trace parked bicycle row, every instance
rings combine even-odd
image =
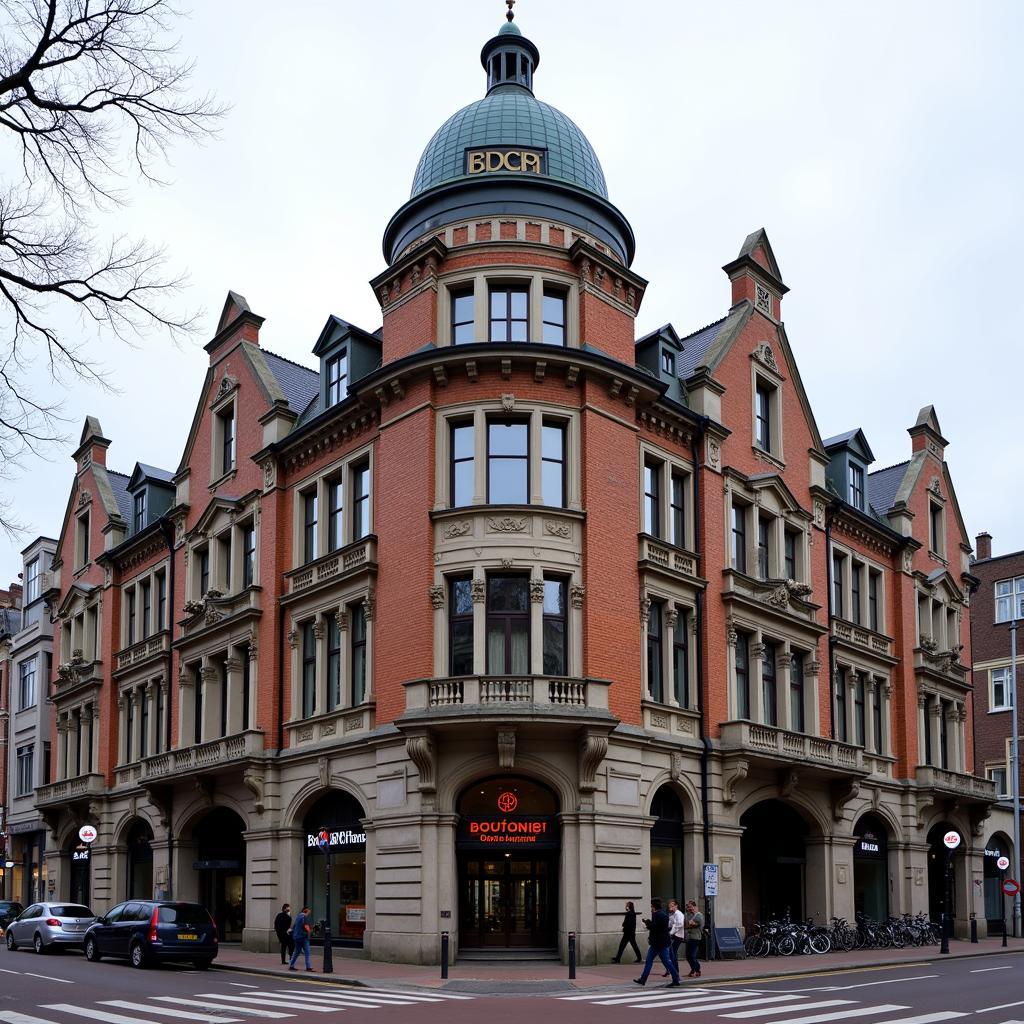
[[[858,949],[885,949],[938,944],[942,935],[940,925],[929,920],[924,914],[890,917],[883,923],[859,913],[854,926],[841,918],[832,918],[829,927],[815,924],[812,920],[797,922],[786,919],[758,923],[746,938],[744,948],[748,957],[787,956],[809,953],[823,954],[833,950],[846,952]]]

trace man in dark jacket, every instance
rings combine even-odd
[[[275,919],[274,924],[274,929],[280,944],[281,964],[285,964],[293,949],[293,943],[291,938],[292,918],[290,912],[290,904],[285,903]]]
[[[652,917],[644,922],[649,931],[648,941],[649,945],[642,977],[634,979],[635,983],[644,986],[651,971],[655,958],[659,958],[666,970],[671,976],[671,981],[667,987],[677,987],[681,985],[679,975],[669,951],[671,943],[669,916],[663,909],[660,898],[654,898],[651,902]]]

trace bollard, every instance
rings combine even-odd
[[[576,977],[576,932],[569,932],[568,937],[569,980],[574,980]]]
[[[444,980],[448,979],[449,971],[449,932],[443,931],[441,935],[441,978]]]
[[[973,945],[978,943],[978,936],[976,915],[973,912],[970,917],[970,941]]]

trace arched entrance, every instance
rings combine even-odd
[[[457,806],[460,817],[457,838],[459,885],[459,948],[501,947],[550,949],[556,946],[558,925],[558,883],[560,834],[557,797],[544,785],[521,777],[509,776],[479,781],[461,793]]]
[[[741,815],[740,824],[744,830],[741,840],[742,880],[742,909],[743,925],[749,930],[756,922],[788,916],[795,920],[804,919],[806,908],[806,842],[808,827],[803,818],[791,807],[777,800],[769,800],[757,804]]]
[[[877,815],[869,813],[861,816],[854,828],[853,864],[854,868],[854,906],[856,912],[878,921],[885,921],[889,913],[888,830],[884,822]]]
[[[304,900],[311,908],[314,923],[313,938],[322,944],[329,903],[332,945],[362,947],[366,923],[366,838],[361,822],[366,813],[358,800],[343,791],[331,791],[316,801],[304,817]],[[321,831],[328,832],[328,847],[320,848],[317,839]]]
[[[80,842],[76,833],[69,838],[66,845],[65,852],[68,862],[68,876],[69,880],[68,895],[69,902],[89,906],[91,891],[91,847],[87,844]]]
[[[984,898],[985,916],[989,935],[1001,935],[1005,929],[1007,918],[1012,915],[1012,908],[1006,905],[1010,902],[1004,895],[1001,888],[1004,878],[1012,877],[1010,869],[1000,870],[997,864],[1000,857],[1006,857],[1013,865],[1010,855],[1011,843],[1007,837],[1000,833],[996,833],[986,842],[984,850]]]
[[[662,899],[664,904],[670,899],[683,900],[683,856],[684,812],[681,800],[671,786],[665,784],[656,793],[651,803],[650,815],[656,819],[650,834],[650,864],[651,894]]]
[[[153,852],[152,847],[153,833],[147,822],[138,819],[132,825],[126,836],[127,856],[127,880],[126,899],[153,899]]]
[[[196,840],[197,858],[193,866],[198,875],[199,898],[214,917],[221,941],[241,941],[245,920],[245,870],[246,854],[243,834],[246,826],[240,816],[231,809],[221,807],[208,812],[191,830]]]
[[[932,920],[938,922],[942,920],[943,913],[948,909],[947,925],[949,937],[953,937],[954,923],[956,916],[956,897],[958,878],[963,869],[963,832],[948,822],[941,822],[934,825],[929,831],[927,838],[929,846],[928,860],[929,914]],[[957,832],[961,838],[961,844],[951,856],[943,841],[944,834],[951,831]],[[946,873],[947,858],[949,862],[948,908],[946,904],[947,898]]]

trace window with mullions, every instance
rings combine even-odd
[[[365,610],[364,604],[360,602],[352,606],[350,612],[351,647],[352,697],[353,707],[360,704],[365,700],[366,686],[366,652],[367,632]]]
[[[519,420],[488,421],[488,465],[487,498],[489,504],[527,504],[529,491],[528,468],[529,455],[528,422]]]
[[[568,674],[567,661],[567,584],[565,580],[544,578],[543,626],[543,671],[545,675],[564,676]]]
[[[939,754],[940,760],[939,767],[946,769],[950,768],[949,761],[949,737],[947,715],[947,710],[948,702],[939,698]]]
[[[36,660],[32,658],[21,663],[19,667],[19,693],[18,710],[21,711],[33,706],[37,703],[37,683]]]
[[[139,759],[148,757],[149,724],[150,716],[150,703],[148,694],[146,688],[141,688],[139,696],[140,708]]]
[[[675,355],[667,349],[662,350],[662,369],[665,374],[669,376],[675,376]]]
[[[543,504],[552,507],[564,507],[565,499],[566,427],[564,423],[545,420],[542,425],[541,463],[541,487]]]
[[[166,628],[166,612],[167,592],[166,577],[163,572],[158,572],[155,577],[157,594],[156,604],[157,612],[156,630],[162,630]]]
[[[40,592],[40,560],[37,558],[29,562],[26,568],[24,599],[26,605],[38,599]]]
[[[302,495],[303,507],[303,562],[307,563],[316,559],[318,555],[317,540],[318,497],[315,489]]]
[[[326,493],[328,505],[327,540],[327,547],[329,553],[335,551],[343,547],[343,508],[344,484],[341,475],[326,481]]]
[[[316,680],[316,639],[313,621],[304,623],[302,630],[301,698],[301,714],[303,718],[313,717],[315,710]]]
[[[352,521],[352,541],[357,541],[369,535],[371,531],[370,514],[370,466],[368,460],[363,460],[351,469]]]
[[[326,367],[327,377],[327,406],[331,407],[341,402],[347,395],[348,387],[347,383],[348,369],[347,351],[343,351],[328,359]]]
[[[543,295],[543,343],[562,346],[566,346],[566,312],[567,300],[565,291],[546,288]]]
[[[833,603],[832,614],[838,617],[844,617],[844,594],[845,556],[837,552],[833,552]]]
[[[933,702],[933,698],[929,695],[925,695],[924,714],[924,759],[923,764],[929,765],[933,765],[932,731],[930,726],[931,720],[931,711]]]
[[[242,535],[242,583],[243,589],[252,586],[255,580],[256,558],[256,534],[254,522],[243,526]]]
[[[329,710],[334,710],[341,706],[342,698],[341,692],[342,634],[339,618],[335,613],[327,617],[327,668],[328,702]]]
[[[125,745],[124,754],[125,762],[131,762],[133,758],[135,714],[135,703],[133,691],[129,690],[124,693],[125,709]],[[78,719],[79,736],[81,728],[81,718],[79,714]],[[80,739],[75,744],[80,750]],[[80,763],[77,767],[79,774],[81,770]]]
[[[126,613],[127,635],[127,645],[131,645],[135,643],[137,637],[136,628],[136,598],[134,586],[126,591]]]
[[[475,432],[473,422],[457,422],[450,423],[450,491],[452,508],[472,505],[475,489]]]
[[[882,713],[883,691],[883,683],[877,683],[874,690],[874,694],[872,710],[873,722],[873,734],[874,750],[876,754],[883,754],[883,718]]]
[[[661,538],[660,490],[661,464],[652,460],[645,460],[643,473],[644,485],[644,532],[655,538]]]
[[[1009,667],[990,669],[990,698],[989,711],[1006,710],[1012,708],[1013,700],[1013,692]]]
[[[17,749],[17,796],[24,796],[30,794],[34,788],[33,769],[34,745],[30,744]]]
[[[750,715],[749,643],[749,635],[744,633],[737,633],[735,652],[736,713],[738,719],[749,719]]]
[[[732,543],[731,558],[732,568],[745,574],[747,570],[746,543],[746,507],[738,504],[734,503],[731,510],[732,524],[731,532],[732,536]]]
[[[930,535],[930,551],[941,556],[944,554],[943,521],[943,513],[942,506],[930,502],[929,511]]]
[[[505,287],[492,287],[490,291],[490,324],[489,341],[494,342],[525,342],[529,341],[528,330],[528,289],[524,286],[507,286]]]
[[[473,673],[473,618],[472,581],[469,576],[449,580],[449,676],[469,675]]]
[[[142,582],[141,587],[142,600],[141,601],[141,635],[143,639],[149,638],[151,631],[151,615],[152,607],[151,584],[148,579]]]
[[[501,674],[505,673],[526,674],[530,673],[530,626],[529,581],[526,576],[491,576],[487,581],[486,635],[487,639],[486,660],[486,671],[490,674]]]
[[[849,466],[849,500],[850,504],[859,509],[864,510],[865,506],[864,499],[864,470],[861,466],[851,463]]]
[[[1015,578],[996,582],[995,589],[996,622],[1007,622],[1013,619],[1024,619],[1024,577]]]
[[[664,604],[659,601],[652,601],[648,612],[647,648],[648,689],[652,700],[659,703],[664,702],[663,658],[662,660]]]
[[[877,571],[869,570],[868,581],[868,609],[869,613],[868,624],[872,630],[877,632],[879,629],[879,591],[880,575]]]
[[[690,707],[688,653],[689,632],[688,623],[688,610],[680,607],[677,611],[677,619],[673,634],[673,656],[672,660],[673,676],[673,690],[676,702],[682,707]]]
[[[670,513],[671,543],[678,547],[686,547],[685,520],[685,498],[687,482],[687,478],[684,474],[677,472],[672,472],[670,480]]]
[[[804,707],[804,679],[805,657],[803,653],[793,652],[791,657],[790,670],[790,728],[797,732],[804,732],[805,728]]]
[[[465,343],[471,343],[475,341],[475,316],[474,307],[475,303],[473,288],[456,290],[451,293],[451,343],[455,345]]]
[[[147,510],[146,491],[144,489],[134,496],[134,531],[137,533],[142,531],[147,526]]]
[[[773,726],[777,725],[777,645],[765,642],[762,663],[762,710],[764,723]]]
[[[847,685],[846,672],[845,668],[837,668],[834,675],[834,724],[835,738],[843,742],[847,742],[848,738],[847,709],[846,694]]]

